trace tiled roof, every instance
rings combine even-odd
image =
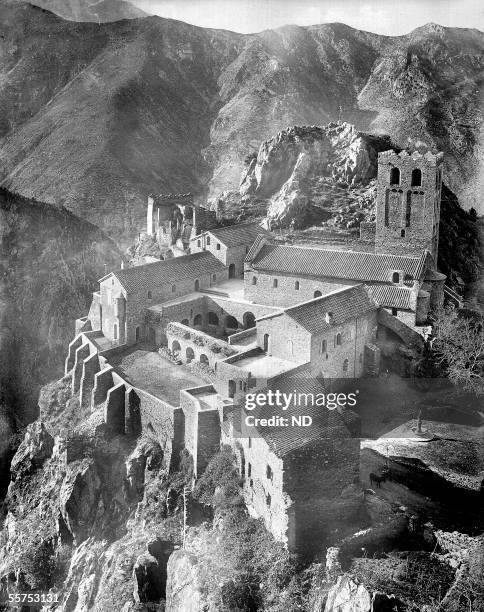
[[[125,289],[129,293],[145,290],[155,286],[162,284],[184,279],[197,278],[203,274],[220,272],[225,269],[222,263],[209,252],[202,252],[194,254],[178,257],[157,262],[120,270],[113,272],[114,275]]]
[[[389,285],[373,285],[368,287],[372,296],[380,306],[412,310],[410,301],[411,299],[412,290],[408,288],[404,287]]]
[[[312,248],[269,244],[264,245],[251,263],[254,269],[305,276],[337,278],[359,281],[372,281],[389,282],[393,270],[401,270],[414,278],[419,278],[423,273],[425,267],[423,259],[426,253],[420,258],[405,256],[387,255],[362,252],[327,250]]]
[[[207,230],[207,233],[211,233],[213,235],[223,244],[228,247],[233,247],[241,245],[251,246],[259,234],[269,234],[257,223],[253,222],[251,223],[238,224],[221,228]]]
[[[361,285],[340,289],[324,296],[316,298],[298,305],[285,309],[285,314],[312,334],[316,334],[373,310],[379,307],[371,297],[366,286]],[[326,313],[332,313],[332,322],[326,322]]]
[[[350,438],[350,433],[342,418],[336,410],[329,410],[323,406],[314,405],[310,402],[303,405],[293,400],[286,411],[278,407],[266,407],[255,410],[249,413],[258,418],[269,418],[276,415],[291,419],[292,416],[308,415],[312,417],[312,423],[309,427],[289,426],[276,427],[272,426],[256,426],[257,431],[266,441],[273,452],[281,458],[291,452],[325,439]],[[328,392],[317,378],[302,375],[286,378],[272,387],[274,391],[279,390],[283,393],[288,393],[314,394],[315,398],[319,394]]]

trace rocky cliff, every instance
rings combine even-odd
[[[27,199],[0,188],[0,281],[2,298],[0,304],[0,343],[2,356],[0,374],[2,407],[10,414],[14,413],[21,423],[35,415],[39,389],[41,385],[62,372],[65,348],[72,337],[74,319],[84,315],[89,306],[98,279],[104,274],[105,266],[111,269],[120,265],[121,255],[114,243],[95,226],[79,219],[64,209]]]
[[[385,37],[358,31],[338,23],[307,27],[290,26],[251,35],[204,29],[156,17],[104,24],[66,22],[38,8],[8,0],[0,0],[0,104],[3,110],[0,122],[0,182],[24,195],[64,206],[101,227],[118,240],[128,243],[143,226],[147,193],[193,191],[201,200],[237,187],[242,161],[273,135],[291,125],[319,125],[339,119],[355,123],[356,129],[391,134],[397,146],[407,145],[408,138],[425,141],[446,153],[448,182],[466,206],[480,204],[477,187],[481,170],[478,156],[481,121],[480,76],[482,72],[484,36],[482,32],[430,26],[401,37]]]

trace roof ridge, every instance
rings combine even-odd
[[[358,284],[336,289],[324,295],[320,296],[314,297],[310,299],[288,307],[283,309],[283,312],[288,312],[297,308],[302,307],[313,302],[323,301],[325,299],[333,296],[339,293],[365,287],[364,286],[364,283],[358,283]]]
[[[330,253],[336,253],[358,255],[364,255],[376,257],[392,257],[405,259],[420,260],[422,256],[401,255],[380,253],[374,253],[366,251],[345,250],[337,249],[327,249],[316,247],[310,247],[302,245],[298,245],[278,244],[271,243],[271,244],[264,245],[263,249],[268,246],[273,246],[279,248],[281,247],[293,249],[299,249],[309,251],[316,251]]]

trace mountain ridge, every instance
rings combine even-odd
[[[202,28],[155,16],[138,20],[99,24],[65,22],[50,14],[29,11],[2,0],[0,11],[8,14],[9,32],[0,23],[0,99],[6,111],[0,130],[0,182],[9,189],[58,205],[63,205],[81,217],[90,219],[121,243],[127,244],[143,227],[146,196],[150,191],[193,191],[200,202],[237,187],[244,157],[258,149],[260,143],[290,125],[321,125],[339,119],[354,123],[359,130],[392,136],[398,146],[405,146],[408,140],[425,140],[446,152],[448,181],[466,207],[476,206],[482,171],[479,161],[484,36],[479,31],[426,26],[402,37],[385,37],[338,24],[315,26],[288,26],[251,35]],[[33,83],[26,88],[26,74],[34,76]]]

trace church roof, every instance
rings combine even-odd
[[[381,305],[381,306],[408,310],[412,310],[411,301],[412,290],[410,288],[391,285],[373,285],[368,287],[371,294],[377,303]]]
[[[321,297],[316,298],[298,305],[285,309],[285,314],[312,334],[317,334],[347,321],[358,317],[370,311],[377,310],[378,306],[370,295],[368,289],[362,284],[356,286],[340,289]],[[332,313],[331,323],[326,321],[326,313]]]
[[[128,293],[132,293],[165,283],[171,283],[180,280],[193,278],[194,279],[204,274],[211,273],[216,273],[225,269],[222,263],[214,256],[207,251],[169,259],[161,261],[116,271],[111,273],[118,279],[120,283]],[[106,279],[109,275],[100,280]]]
[[[258,433],[267,443],[269,447],[277,456],[282,457],[286,456],[292,452],[328,439],[343,438],[350,438],[351,435],[343,417],[335,410],[330,410],[319,404],[313,403],[312,398],[317,399],[319,394],[324,394],[328,392],[320,380],[306,373],[287,377],[270,386],[274,391],[278,390],[282,393],[292,394],[290,404],[286,410],[269,406],[265,406],[250,412],[254,417],[262,419],[277,415],[290,419],[294,416],[309,415],[312,419],[312,423],[309,427],[287,426],[254,426]],[[306,394],[302,403],[293,394]]]
[[[246,223],[208,230],[206,233],[210,233],[216,237],[219,241],[227,247],[232,247],[244,245],[251,246],[260,234],[269,234],[259,224],[255,222]]]
[[[400,270],[416,279],[421,277],[425,269],[426,251],[420,258],[416,257],[380,254],[350,251],[328,250],[313,248],[281,245],[265,244],[256,255],[251,264],[254,269],[259,270],[284,273],[304,276],[338,278],[363,282],[389,282],[392,271]]]

